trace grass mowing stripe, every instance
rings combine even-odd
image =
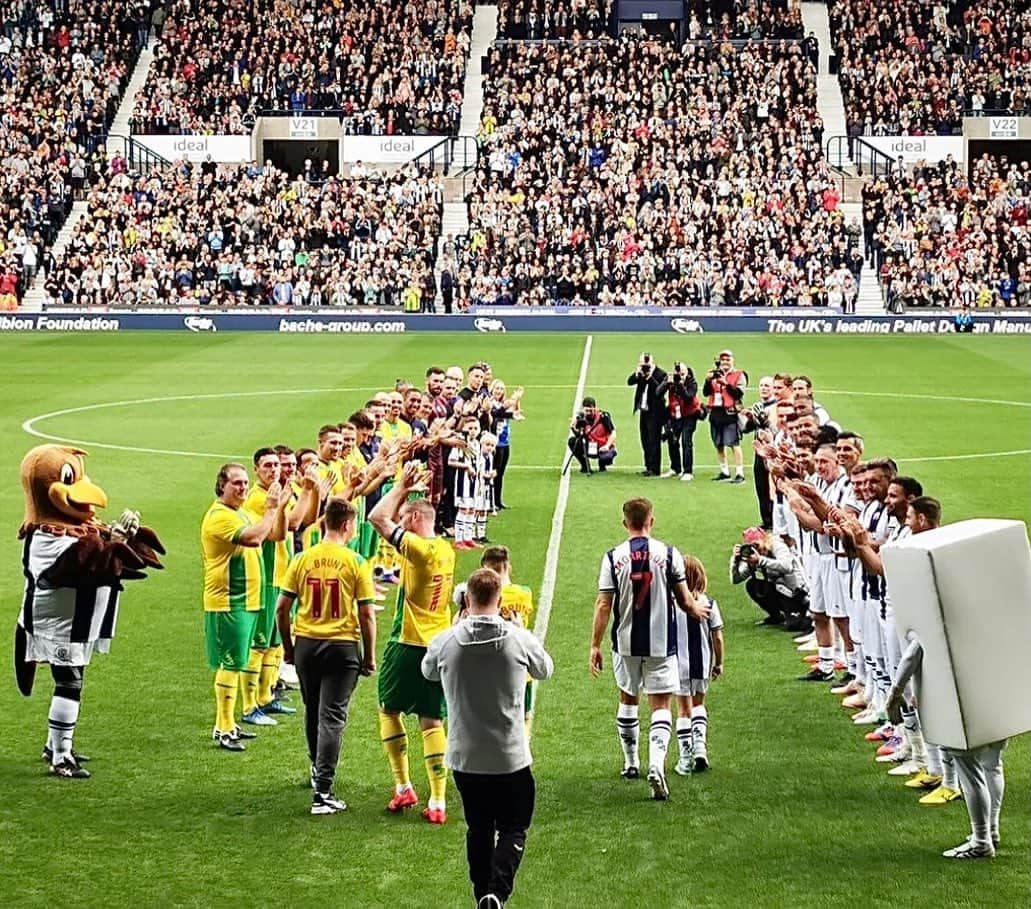
[[[545,565],[539,594],[537,612],[533,631],[536,637],[543,643],[547,633],[555,589],[562,536],[569,494],[570,474],[568,470],[561,475],[552,519],[550,536],[548,541]],[[571,418],[575,416],[584,393],[593,340],[589,334],[585,340],[579,375],[571,411]],[[533,708],[536,713],[538,694],[538,684],[533,682]]]

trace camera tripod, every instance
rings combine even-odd
[[[574,445],[569,451],[561,472],[561,477],[567,473],[572,462],[576,456],[578,450],[583,450],[584,454],[584,461],[587,467],[586,474],[592,474],[593,472],[589,458],[586,454],[586,450],[587,444],[586,439],[582,434],[578,434]]]

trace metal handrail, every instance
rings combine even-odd
[[[109,152],[120,150],[123,156],[128,162],[130,169],[145,175],[158,168],[170,165],[172,162],[165,158],[148,147],[129,136],[109,133],[105,138],[105,145]],[[115,142],[115,148],[110,147]],[[117,147],[121,142],[121,149]]]
[[[853,137],[853,152],[852,156],[856,166],[857,172],[860,176],[864,175],[864,164],[868,164],[870,175],[876,177],[885,175],[898,166],[895,161],[887,154],[868,142],[861,136]]]

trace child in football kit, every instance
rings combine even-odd
[[[494,483],[496,476],[494,461],[498,438],[493,433],[485,432],[479,437],[479,453],[477,461],[475,496],[475,542],[488,543],[487,532],[488,517],[494,512]]]
[[[474,417],[467,417],[461,423],[461,434],[466,444],[450,448],[448,462],[453,471],[454,479],[454,501],[456,509],[455,534],[454,549],[465,550],[479,548],[473,541],[475,530],[475,506],[477,466],[479,455],[478,437],[480,432],[479,420]]]
[[[677,638],[677,661],[679,673],[676,732],[679,746],[679,758],[674,770],[681,775],[705,771],[709,766],[707,747],[708,716],[705,699],[710,679],[717,679],[723,672],[724,648],[723,623],[718,604],[706,594],[707,580],[704,566],[695,556],[684,555],[685,577],[688,588],[696,598],[706,601],[712,610],[707,620],[701,622],[681,610],[676,610]]]

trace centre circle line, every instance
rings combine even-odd
[[[93,440],[71,438],[48,433],[36,428],[36,423],[68,415],[124,407],[181,401],[218,400],[235,398],[351,392],[382,391],[381,386],[345,386],[332,388],[287,389],[227,392],[158,396],[89,404],[52,411],[26,419],[20,426],[25,432],[43,440],[65,444],[125,452],[182,457],[195,457],[226,460],[244,460],[245,455],[120,445]],[[909,393],[852,391],[824,389],[819,394],[894,398],[1023,407],[1031,407],[1031,402],[952,396],[924,395]],[[1005,451],[896,458],[900,462],[910,463],[1007,457],[1031,454],[1031,448]],[[550,470],[552,465],[524,465],[512,464],[510,470]],[[562,389],[576,387],[564,385],[526,385],[525,389]],[[627,387],[623,385],[597,385],[591,387],[611,389]],[[639,466],[621,468],[626,470],[639,469]],[[697,465],[703,468],[716,465]]]

